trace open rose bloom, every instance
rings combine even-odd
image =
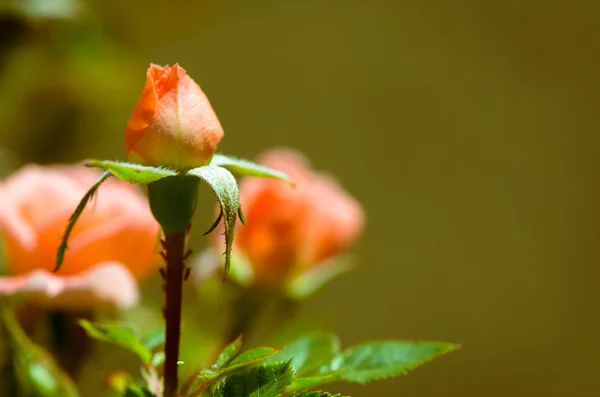
[[[86,308],[93,308],[101,306],[128,307],[136,304],[138,297],[137,281],[143,279],[156,270],[159,260],[157,245],[159,229],[151,214],[144,196],[137,188],[120,181],[110,179],[103,184],[96,194],[97,198],[85,209],[73,230],[62,267],[57,273],[53,273],[57,250],[69,218],[85,193],[100,175],[98,171],[77,166],[45,166],[29,165],[21,169],[0,183],[0,232],[4,245],[4,258],[6,276],[0,277],[0,295],[20,294],[50,306]]]
[[[258,157],[257,162],[270,168],[284,171],[294,183],[295,187],[274,180],[253,178],[244,178],[240,184],[240,200],[248,226],[237,225],[234,243],[233,277],[241,278],[244,282],[267,288],[284,288],[295,279],[309,273],[323,271],[323,275],[329,272],[324,268],[332,266],[337,258],[354,244],[362,232],[364,221],[364,214],[360,204],[341,187],[333,178],[312,170],[309,161],[298,152],[277,148]],[[217,245],[221,251],[220,239]]]

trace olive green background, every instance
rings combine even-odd
[[[356,250],[361,269],[334,282],[304,305],[300,316],[338,331],[345,345],[375,338],[435,339],[461,343],[462,350],[432,363],[407,376],[367,386],[332,385],[329,389],[354,396],[600,396],[599,240],[599,129],[600,3],[593,0],[553,1],[407,1],[314,1],[93,1],[80,22],[35,22],[18,31],[17,40],[0,53],[0,147],[13,153],[0,155],[6,170],[24,162],[77,161],[86,158],[124,158],[122,130],[142,88],[148,63],[180,63],[207,93],[224,127],[223,152],[249,158],[272,146],[292,146],[308,154],[317,168],[332,172],[363,205],[367,214],[367,228]],[[200,216],[207,218],[212,214],[212,201]]]

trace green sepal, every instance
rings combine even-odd
[[[303,336],[289,343],[280,351],[266,360],[266,363],[291,360],[296,372],[296,376],[301,377],[306,376],[316,371],[325,364],[329,363],[340,350],[341,344],[338,337],[332,333],[316,331]]]
[[[215,154],[209,165],[222,167],[240,175],[276,179],[281,180],[293,185],[288,176],[284,173],[280,171],[274,170],[247,160],[237,158],[218,154]]]
[[[112,173],[116,177],[121,180],[129,183],[146,184],[151,183],[170,176],[175,176],[179,175],[176,171],[160,167],[154,167],[124,162],[105,160],[98,160],[92,159],[85,162],[85,166],[92,167],[101,168]]]
[[[247,366],[255,364],[277,353],[280,349],[273,347],[256,347],[258,348],[251,349],[244,352],[239,355],[225,366],[220,369],[211,370],[207,369],[201,371],[201,376],[207,379],[214,379]]]
[[[442,342],[421,342],[384,340],[365,343],[349,348],[338,355],[327,365],[320,369],[320,373],[325,374],[341,371],[339,378],[350,382],[364,384],[378,380],[399,376],[438,357],[458,349],[458,345]]]
[[[170,176],[151,183],[147,184],[149,206],[154,217],[160,225],[165,235],[172,235],[185,233],[191,221],[196,209],[197,203],[199,182],[197,178],[186,175],[179,175],[175,176]]]
[[[93,323],[86,320],[79,320],[79,323],[86,332],[88,336],[94,339],[114,344],[127,349],[136,354],[142,361],[146,365],[150,365],[152,361],[152,351],[140,341],[137,338],[132,331],[118,324],[110,323]]]
[[[231,260],[231,252],[238,213],[240,207],[238,186],[234,176],[227,169],[211,165],[195,168],[187,172],[187,175],[198,177],[208,184],[214,192],[218,199],[223,216],[225,228],[225,275],[229,271]]]
[[[214,397],[277,397],[283,394],[288,385],[291,383],[294,377],[294,371],[290,361],[287,362],[268,364],[250,369],[245,371],[232,374],[219,383],[215,391]]]
[[[65,251],[68,247],[68,240],[74,226],[88,203],[92,198],[102,183],[111,176],[111,172],[105,171],[94,183],[82,198],[79,203],[74,212],[70,217],[65,230],[61,239],[61,242],[57,250],[55,267],[54,272],[58,271],[63,263]]]

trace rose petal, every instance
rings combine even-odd
[[[136,305],[139,299],[139,293],[137,284],[134,278],[123,264],[116,262],[104,262],[98,264],[88,271],[75,276],[59,276],[45,270],[36,270],[22,276],[0,277],[0,296],[5,296],[17,294],[32,299],[45,306],[74,309],[121,308],[128,308]]]

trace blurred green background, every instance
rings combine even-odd
[[[29,1],[28,5],[56,3],[68,18],[29,10],[29,17],[4,14],[0,21],[0,162],[3,174],[26,162],[78,161],[88,157],[124,159],[123,138],[124,127],[143,85],[148,63],[180,63],[207,93],[227,133],[219,150],[249,159],[270,146],[292,146],[306,153],[319,169],[330,170],[364,205],[368,218],[366,233],[356,250],[361,259],[361,269],[336,281],[304,305],[300,317],[338,331],[345,345],[376,338],[436,339],[461,343],[464,349],[401,378],[363,387],[335,385],[328,389],[354,396],[600,396],[600,342],[598,240],[600,236],[599,181],[600,2],[589,0],[557,1],[380,0],[344,1],[122,1],[94,0],[82,3],[78,17],[69,19],[68,0]],[[211,201],[198,217],[209,226],[213,208]]]

